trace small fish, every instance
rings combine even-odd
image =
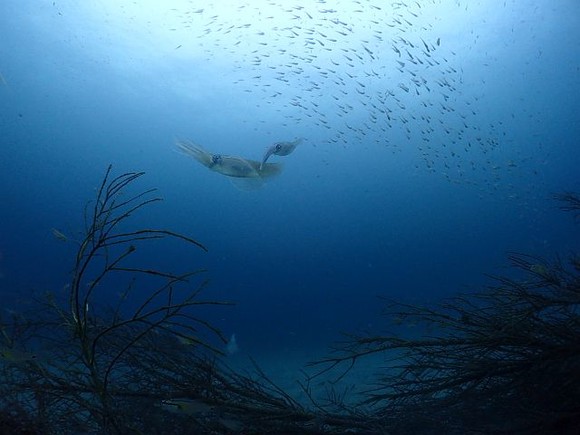
[[[529,270],[535,274],[545,278],[550,276],[549,271],[547,267],[545,265],[541,264],[533,264],[529,266]]]
[[[37,360],[37,355],[33,353],[28,352],[10,348],[0,348],[0,360],[9,363],[16,364],[20,364]]]
[[[228,355],[232,355],[238,352],[239,350],[239,346],[238,346],[235,333],[231,335],[230,339],[226,345],[226,354]]]
[[[213,411],[214,407],[200,400],[192,399],[170,399],[162,401],[162,408],[170,412],[179,413],[191,416],[199,416],[207,414]]]
[[[13,342],[13,339],[9,336],[4,327],[0,325],[0,332],[2,335],[2,339],[3,341],[11,346]]]
[[[55,228],[51,228],[51,231],[53,235],[55,238],[64,242],[67,242],[68,240],[67,236]]]
[[[177,337],[177,338],[180,343],[186,346],[194,346],[199,344],[199,341],[194,339],[190,337],[180,336]]]

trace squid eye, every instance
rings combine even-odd
[[[275,146],[275,148],[278,152],[282,147],[282,145],[280,143],[276,143]]]
[[[212,156],[212,163],[214,164],[218,164],[220,163],[222,159],[221,155],[217,154],[213,155]]]

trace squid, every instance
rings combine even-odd
[[[291,142],[275,142],[272,146],[268,147],[263,157],[262,161],[260,165],[260,169],[262,169],[271,155],[286,156],[293,152],[296,148],[303,140],[301,137]]]
[[[216,172],[231,178],[231,180],[235,185],[243,190],[252,190],[261,187],[264,179],[278,175],[281,171],[282,165],[274,163],[263,164],[257,161],[235,156],[216,154],[210,153],[199,145],[187,140],[177,140],[176,145],[179,151],[191,157],[212,171]]]

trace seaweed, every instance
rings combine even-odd
[[[513,252],[508,257],[517,277],[494,276],[491,288],[457,296],[429,307],[385,300],[384,318],[397,330],[362,335],[348,334],[326,357],[312,363],[301,386],[308,403],[302,403],[278,386],[253,360],[253,372],[244,374],[227,366],[221,350],[227,340],[211,322],[200,315],[210,308],[229,306],[231,302],[202,299],[201,294],[207,285],[203,270],[177,272],[154,266],[145,266],[139,252],[155,243],[176,242],[204,252],[206,247],[194,239],[169,230],[131,227],[134,214],[161,200],[154,189],[128,194],[144,173],[126,173],[113,178],[109,167],[94,199],[85,209],[85,228],[77,244],[70,281],[65,295],[50,293],[36,297],[27,313],[11,312],[9,318],[0,319],[0,431],[27,434],[66,434],[89,433],[116,434],[347,434],[576,433],[580,413],[580,263],[575,255],[567,262]],[[344,384],[344,374],[368,360],[373,354],[382,356],[374,382],[361,391]],[[580,196],[568,193],[558,198],[565,210],[577,212]],[[114,288],[118,294],[114,304],[100,303]],[[325,382],[326,392],[320,392],[319,379],[332,374],[335,382]]]
[[[46,432],[62,433],[64,427],[71,431],[101,431],[105,433],[126,433],[135,429],[131,420],[137,410],[130,412],[128,398],[141,397],[156,398],[164,395],[167,388],[157,379],[152,379],[145,388],[134,380],[145,373],[152,377],[151,365],[164,366],[165,360],[173,357],[170,345],[163,347],[156,343],[170,343],[175,348],[184,339],[195,352],[207,356],[221,354],[220,348],[226,341],[218,329],[195,312],[201,306],[232,305],[228,302],[200,299],[200,293],[206,284],[206,280],[191,281],[203,274],[202,270],[180,273],[134,265],[131,260],[143,245],[157,240],[176,241],[206,251],[205,247],[196,240],[165,229],[128,229],[127,221],[137,212],[162,199],[153,195],[155,188],[132,195],[127,192],[144,173],[125,173],[112,178],[110,165],[94,198],[85,208],[85,231],[77,245],[68,293],[68,304],[51,293],[36,299],[37,304],[27,313],[21,314],[2,324],[4,345],[10,348],[27,349],[29,353],[38,348],[41,358],[10,361],[2,366],[2,408],[30,414]],[[109,286],[121,289],[116,306],[103,306],[99,297]]]
[[[495,283],[488,289],[458,296],[432,306],[419,306],[393,301],[386,301],[384,315],[398,325],[411,324],[422,333],[410,335],[406,331],[361,335],[347,334],[344,341],[336,344],[328,356],[310,364],[318,370],[312,377],[338,370],[337,380],[370,355],[383,355],[391,364],[381,368],[373,384],[364,391],[359,405],[372,406],[372,415],[380,420],[380,426],[395,434],[468,433],[551,433],[570,434],[577,433],[577,423],[580,419],[580,279],[580,268],[576,255],[566,264],[558,258],[551,262],[543,258],[520,253],[511,253],[508,260],[521,276],[517,279],[500,276],[492,277]],[[567,194],[556,198],[566,203],[561,207],[568,211],[578,211],[579,195]]]
[[[135,214],[162,200],[151,189],[131,194],[133,186],[145,173],[131,172],[114,177],[109,166],[93,200],[85,207],[85,226],[76,246],[70,281],[64,296],[53,292],[35,296],[26,313],[13,312],[10,318],[0,320],[0,344],[5,357],[0,360],[0,429],[11,433],[52,434],[101,433],[105,434],[260,433],[320,433],[320,428],[328,426],[327,433],[341,433],[356,425],[364,427],[363,420],[328,413],[321,415],[306,408],[277,386],[256,366],[255,374],[243,375],[229,368],[220,358],[226,339],[212,323],[200,316],[201,308],[227,306],[231,302],[201,299],[201,293],[207,285],[203,270],[175,272],[152,266],[144,266],[137,253],[157,242],[177,242],[198,250],[207,250],[199,241],[169,230],[145,228],[133,229],[131,225]],[[116,289],[116,296],[111,299],[111,289]],[[103,304],[104,298],[116,303]]]

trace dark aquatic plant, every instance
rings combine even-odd
[[[218,344],[226,341],[214,326],[199,316],[199,308],[227,303],[199,299],[206,281],[190,282],[192,278],[201,278],[201,271],[177,273],[154,267],[143,267],[137,253],[154,242],[175,240],[204,250],[197,241],[167,230],[126,229],[132,214],[159,200],[151,190],[131,196],[125,193],[143,173],[128,173],[111,179],[109,168],[87,215],[84,234],[79,242],[65,302],[51,293],[36,301],[28,313],[12,313],[10,319],[0,319],[0,426],[15,433],[222,434],[318,434],[545,433],[575,433],[580,415],[580,263],[576,256],[567,264],[522,254],[510,255],[511,264],[521,273],[518,278],[495,277],[496,284],[486,291],[457,297],[430,308],[390,302],[384,312],[399,325],[411,324],[423,335],[400,333],[349,336],[330,356],[313,364],[322,374],[342,366],[347,371],[370,354],[386,355],[390,366],[381,369],[373,385],[364,392],[356,405],[349,388],[330,387],[326,401],[321,401],[310,377],[302,386],[309,403],[301,403],[279,387],[255,364],[254,375],[242,375],[223,364]],[[112,288],[121,289],[118,302],[112,306],[99,305],[100,296]],[[563,208],[575,212],[580,202],[576,195],[565,194]]]
[[[205,247],[194,239],[165,229],[127,229],[127,222],[136,212],[162,199],[152,196],[155,188],[133,195],[126,193],[144,173],[126,173],[113,178],[109,167],[97,192],[96,198],[85,211],[85,229],[77,250],[68,293],[68,309],[51,294],[28,316],[35,321],[14,320],[2,324],[3,345],[15,355],[17,347],[40,347],[46,359],[10,361],[2,367],[5,387],[3,405],[21,406],[37,414],[40,420],[54,424],[60,419],[87,430],[99,429],[110,432],[125,432],[129,428],[127,416],[118,412],[119,398],[135,395],[136,390],[129,382],[145,365],[137,363],[138,353],[145,354],[150,351],[142,344],[159,340],[187,341],[190,348],[205,354],[221,354],[212,336],[225,343],[223,336],[212,324],[199,317],[196,310],[202,306],[228,304],[224,302],[201,300],[199,295],[205,284],[203,280],[195,284],[188,282],[204,271],[180,273],[134,265],[130,262],[140,247],[155,240],[178,241],[206,251]],[[120,288],[119,302],[113,307],[102,307],[103,293],[109,287]],[[161,395],[162,385],[158,385],[148,393]],[[168,354],[158,353],[155,362],[160,363]],[[24,336],[24,330],[35,330]],[[17,355],[27,355],[22,349]]]
[[[199,316],[199,308],[228,303],[200,299],[200,292],[205,286],[205,281],[189,282],[194,278],[201,278],[202,271],[176,273],[155,267],[143,267],[138,253],[153,243],[176,241],[204,250],[204,246],[195,240],[169,230],[147,229],[128,229],[136,212],[161,200],[153,195],[154,189],[132,195],[128,193],[143,173],[127,173],[113,178],[109,167],[93,201],[85,209],[85,228],[76,250],[70,283],[64,300],[52,292],[35,299],[28,312],[0,321],[0,423],[17,433],[89,433],[148,434],[305,433],[343,433],[349,429],[366,427],[365,419],[360,416],[309,410],[278,387],[256,366],[257,377],[242,375],[226,367],[219,359],[225,339],[213,325]],[[106,294],[110,299],[111,287],[120,290],[115,304],[101,304]],[[21,422],[19,427],[8,426]]]
[[[221,303],[198,300],[203,283],[185,294],[175,289],[176,285],[186,283],[189,278],[202,271],[195,271],[179,275],[161,270],[126,265],[129,259],[136,251],[137,243],[168,238],[177,239],[206,251],[205,247],[195,240],[169,230],[145,229],[126,231],[121,228],[121,224],[139,209],[161,200],[157,197],[149,198],[154,188],[128,198],[122,197],[123,189],[143,175],[143,173],[129,173],[121,175],[109,181],[110,166],[98,192],[93,208],[86,223],[85,237],[81,242],[77,253],[70,290],[70,320],[76,336],[80,342],[84,366],[91,368],[96,367],[100,342],[119,335],[126,336],[122,331],[130,331],[131,339],[119,347],[116,354],[108,358],[102,374],[102,388],[106,391],[111,372],[124,353],[144,336],[153,332],[165,331],[217,352],[212,345],[198,337],[197,326],[201,325],[219,335],[218,330],[186,310],[195,306]],[[147,294],[128,318],[122,318],[119,305],[112,315],[109,322],[99,322],[90,309],[95,290],[107,278],[117,272],[161,278],[162,282]],[[126,300],[134,289],[135,283],[134,275],[121,296],[121,301]],[[98,261],[96,273],[88,275]]]
[[[485,291],[459,296],[433,307],[409,305],[396,302],[388,303],[384,314],[398,325],[414,325],[413,331],[422,330],[421,334],[395,333],[371,335],[348,335],[346,341],[337,345],[329,356],[312,364],[320,369],[317,375],[342,367],[338,378],[368,356],[382,354],[391,364],[381,370],[374,384],[363,394],[362,405],[372,406],[374,416],[382,420],[382,427],[395,434],[466,433],[555,433],[570,434],[577,433],[580,410],[580,262],[574,256],[567,265],[558,259],[552,262],[535,256],[513,253],[510,257],[511,264],[521,273],[518,279],[495,277],[495,285]],[[577,195],[568,194],[559,197],[565,210],[575,211],[580,209],[580,199]]]

